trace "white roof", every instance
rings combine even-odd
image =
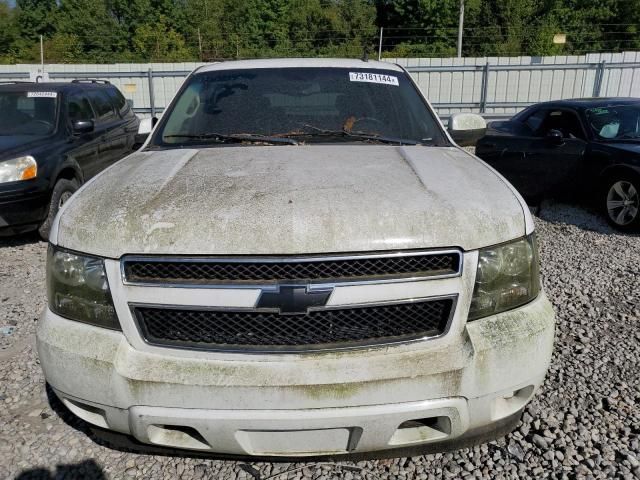
[[[395,64],[370,60],[366,62],[360,59],[322,58],[283,58],[281,59],[265,59],[245,60],[218,62],[205,65],[196,70],[197,73],[221,70],[244,69],[267,68],[332,68],[364,68],[374,70],[387,70],[402,71],[402,68]]]

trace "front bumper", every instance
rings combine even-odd
[[[554,333],[554,313],[543,293],[535,301],[515,310],[465,324],[442,340],[353,351],[294,355],[250,355],[153,349],[146,351],[134,348],[124,334],[65,320],[46,309],[39,324],[37,335],[39,356],[48,382],[70,410],[90,423],[131,435],[143,443],[236,455],[293,456],[357,453],[423,446],[451,445],[469,438],[479,431],[492,432],[519,413],[542,382],[551,358]]]
[[[38,181],[26,181],[24,185],[15,185],[16,182],[10,185],[0,185],[0,236],[16,235],[37,228],[45,217],[50,199],[45,187]]]

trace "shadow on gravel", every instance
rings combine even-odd
[[[22,471],[14,480],[52,480],[56,479],[75,480],[107,480],[104,472],[96,462],[92,460],[88,460],[75,464],[63,464],[57,465],[54,473],[44,468],[39,468]]]
[[[548,222],[559,224],[573,225],[583,230],[609,235],[613,234],[623,236],[638,237],[638,234],[628,233],[616,230],[608,224],[602,213],[597,209],[589,205],[581,204],[570,202],[550,200],[543,200],[532,212],[538,217]]]
[[[17,247],[37,243],[42,241],[38,233],[34,231],[35,232],[31,232],[15,236],[5,237],[0,237],[0,249],[10,247]]]

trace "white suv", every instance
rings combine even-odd
[[[455,448],[503,435],[516,424],[523,409],[541,383],[551,359],[555,315],[540,286],[533,221],[523,200],[499,174],[454,143],[406,71],[393,64],[352,60],[293,60],[228,61],[200,68],[189,77],[139,152],[134,153],[83,186],[65,205],[53,225],[48,256],[48,305],[37,328],[38,352],[48,382],[70,410],[89,423],[134,436],[139,441],[168,447],[257,456],[318,456],[383,451],[384,455]],[[482,131],[483,120],[474,115],[458,115],[449,120],[452,137],[470,140]]]

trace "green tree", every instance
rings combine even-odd
[[[226,38],[225,47],[225,56],[233,58],[234,57],[261,56],[260,52],[266,50],[267,45],[266,38],[271,35],[262,29],[261,20],[261,9],[260,0],[248,0],[240,2],[233,0],[226,0],[224,3],[224,14],[221,22],[221,26]]]
[[[83,57],[84,54],[82,41],[76,35],[63,33],[57,33],[45,41],[44,46],[44,51],[46,52],[45,59],[47,63],[72,63]]]
[[[73,36],[79,40],[82,46],[82,57],[78,60],[98,62],[111,62],[117,60],[120,54],[127,50],[127,36],[108,9],[105,0],[61,0],[56,18],[56,26],[59,33]]]
[[[331,46],[332,38],[336,36],[334,31],[337,27],[336,22],[337,17],[336,12],[328,8],[324,8],[321,0],[293,0],[291,3],[290,14],[287,20],[287,26],[289,33],[289,41],[293,54],[303,56],[308,55],[312,52],[316,53]]]
[[[376,10],[374,5],[370,2],[359,0],[340,0],[336,2],[336,6],[338,17],[336,24],[345,46],[352,55],[361,55],[365,47],[369,49],[374,49],[377,44],[377,36],[378,28],[375,23],[376,19]]]
[[[106,7],[113,17],[119,26],[119,30],[130,38],[132,38],[138,28],[151,20],[150,16],[152,12],[151,4],[151,0],[108,0]]]
[[[485,1],[475,5],[470,9],[466,26],[463,48],[465,55],[477,55],[508,56],[518,55],[526,51],[531,38],[531,32],[537,30],[538,14],[541,8],[541,0],[513,0]]]
[[[620,42],[618,46],[619,50],[636,50],[640,49],[640,1],[634,0],[620,0],[616,6],[615,23],[620,25],[612,25],[612,27],[617,27],[620,32],[616,35]]]
[[[201,60],[211,60],[224,58],[225,44],[226,36],[223,30],[222,24],[222,20],[225,15],[225,11],[224,0],[186,0],[184,7],[184,17],[190,20],[187,24],[183,33],[188,44],[193,46]]]
[[[158,21],[153,24],[146,24],[138,27],[133,38],[133,44],[136,52],[143,60],[155,62],[164,61],[176,62],[194,60],[194,52],[188,48],[182,35],[174,30],[168,24],[166,17],[160,17]]]
[[[17,0],[14,9],[4,0],[0,0],[0,62],[39,61],[39,35],[45,36],[45,60],[67,62],[169,61],[200,58],[204,60],[243,57],[286,56],[360,56],[366,45],[373,55],[380,26],[385,28],[384,51],[388,56],[454,56],[456,48],[459,0],[70,0]],[[463,41],[463,55],[470,56],[571,54],[598,51],[618,51],[640,49],[640,0],[465,0],[465,27]],[[566,33],[566,45],[553,44],[555,33]]]
[[[377,5],[378,9],[378,24],[387,30],[387,38],[385,42],[389,46],[402,45],[405,49],[409,43],[419,43],[422,54],[441,56],[454,54],[456,49],[455,34],[459,9],[459,0],[379,0]]]
[[[600,51],[609,48],[608,41],[606,35],[606,24],[616,22],[615,17],[616,6],[622,2],[619,0],[546,0],[543,7],[547,12],[547,18],[567,34],[567,49],[573,53],[584,53],[590,51]],[[615,47],[615,43],[611,46]]]
[[[40,35],[49,36],[55,32],[54,18],[54,14],[57,8],[56,0],[16,0],[16,19],[17,25],[20,31],[20,38],[25,41],[38,41]]]
[[[17,58],[26,61],[36,61],[39,57],[39,50],[33,46],[39,42],[40,35],[49,36],[55,32],[54,17],[57,6],[55,0],[17,0],[15,10],[13,13],[13,22],[15,30],[15,37],[12,44],[9,48],[14,52]]]
[[[12,49],[13,44],[17,36],[17,29],[15,24],[15,20],[13,12],[5,1],[0,1],[0,63],[9,63],[13,60]]]

